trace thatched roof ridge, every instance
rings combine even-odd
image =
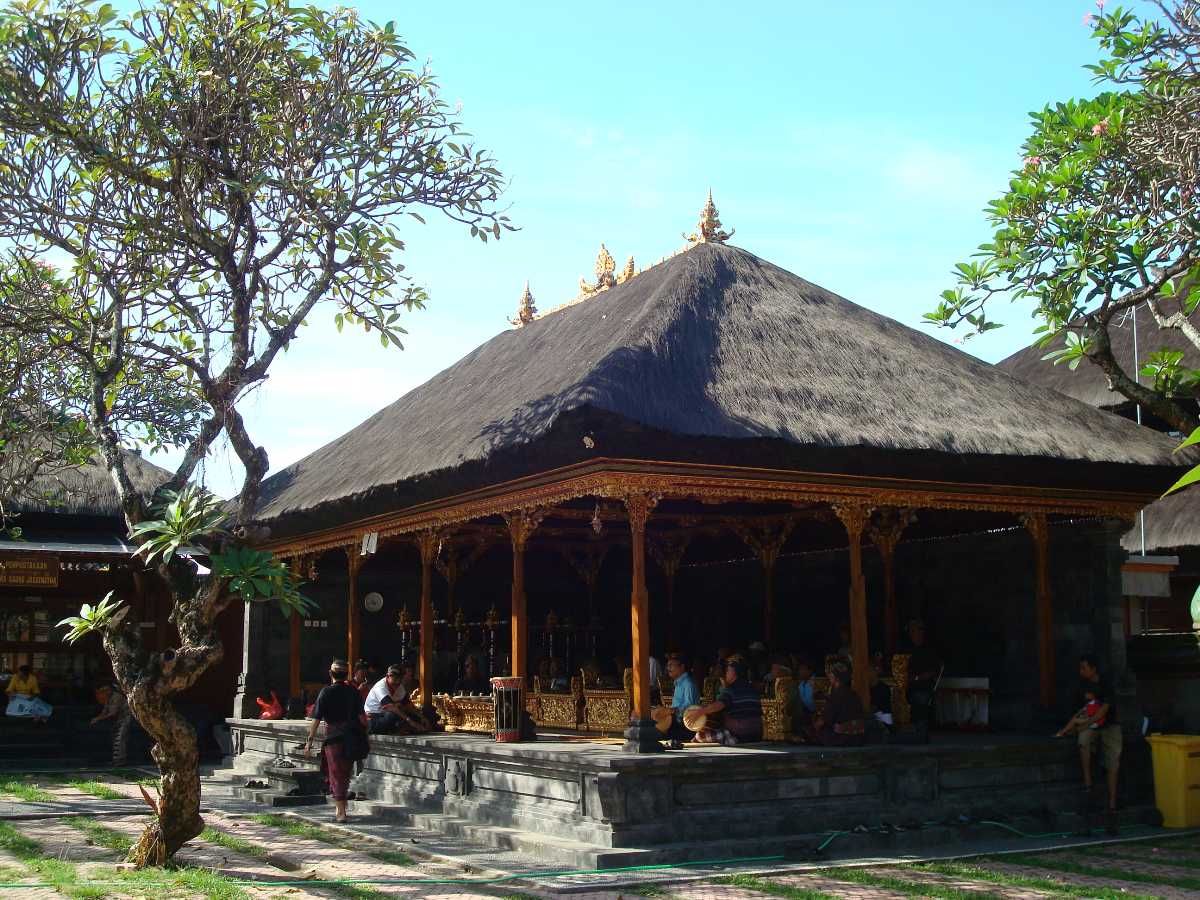
[[[478,466],[544,438],[567,415],[589,408],[662,434],[737,441],[749,447],[755,439],[809,449],[867,447],[890,452],[931,451],[948,454],[1125,464],[1172,465],[1170,441],[1072,400],[1039,390],[934,338],[846,300],[739,248],[703,243],[583,302],[500,334],[337,439],[265,481],[259,511],[263,520],[349,503],[464,466]],[[611,448],[586,449],[575,440],[577,460],[606,454]]]
[[[1044,348],[1033,345],[1024,348],[996,364],[998,368],[1033,384],[1047,387],[1092,406],[1115,410],[1133,406],[1132,402],[1123,395],[1109,389],[1106,377],[1099,366],[1084,360],[1072,371],[1066,363],[1057,365],[1042,357],[1060,345]],[[1134,365],[1133,315],[1128,315],[1108,330],[1115,358],[1130,375],[1144,364],[1151,353],[1160,350],[1183,351],[1185,365],[1200,369],[1200,351],[1177,329],[1159,329],[1148,310],[1140,306],[1136,311],[1138,335],[1138,367]]]
[[[40,513],[121,519],[123,515],[111,477],[101,457],[97,454],[86,464],[39,476],[19,497],[5,504],[12,513]],[[136,489],[146,497],[171,477],[171,473],[131,451],[124,451],[126,458],[126,469]]]

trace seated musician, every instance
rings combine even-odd
[[[796,692],[789,709],[794,729],[798,731],[809,722],[816,711],[816,699],[813,667],[810,660],[802,656],[795,659],[795,676],[797,681]]]
[[[942,662],[938,652],[926,643],[926,627],[920,619],[912,619],[908,625],[908,634],[912,646],[909,664],[909,680],[907,695],[910,705],[913,724],[920,731],[927,733],[935,685],[942,668]]]
[[[734,656],[727,660],[724,676],[724,686],[714,701],[702,707],[701,711],[707,716],[721,715],[719,726],[707,727],[697,734],[694,740],[699,743],[719,743],[730,746],[743,742],[762,740],[762,709],[759,695],[748,682],[746,662],[740,657]]]
[[[815,721],[814,742],[827,746],[856,746],[864,743],[865,723],[866,718],[860,698],[851,688],[851,667],[839,661],[830,670],[831,690],[823,712]]]
[[[549,682],[543,684],[543,690],[547,690],[555,692],[567,692],[570,688],[569,680],[566,675],[564,663],[562,659],[555,657],[550,660],[549,673],[550,675]]]
[[[871,714],[875,720],[889,726],[893,725],[892,710],[892,696],[891,687],[882,681],[882,658],[878,656],[872,658],[870,667],[868,671],[868,685],[870,690]]]
[[[667,660],[666,667],[667,673],[673,682],[673,690],[669,707],[661,707],[651,712],[661,731],[663,722],[670,722],[663,736],[670,742],[670,749],[681,749],[682,743],[693,739],[694,733],[683,724],[683,713],[690,707],[698,705],[700,701],[700,695],[695,683],[682,658],[677,655],[670,655]]]
[[[472,655],[468,655],[464,663],[462,676],[456,680],[453,690],[454,695],[460,696],[465,695],[485,695],[491,693],[491,686],[487,679],[482,676],[477,659]]]

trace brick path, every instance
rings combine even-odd
[[[1039,878],[1055,882],[1074,889],[1087,888],[1108,888],[1142,895],[1160,897],[1166,900],[1195,900],[1197,893],[1192,890],[1174,888],[1166,885],[1159,885],[1059,872],[1049,868],[996,862],[981,862],[980,867],[997,873],[1026,878]],[[1086,891],[1080,891],[1080,895],[1085,895]]]
[[[974,880],[967,876],[960,876],[910,869],[873,867],[870,871],[874,875],[883,875],[902,879],[916,885],[925,885],[949,888],[970,893],[1006,898],[1006,900],[1039,900],[1043,898],[1057,896],[1053,892],[998,884],[984,880]]]

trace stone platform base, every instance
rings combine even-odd
[[[763,743],[729,748],[709,746],[649,755],[622,752],[622,742],[546,736],[530,743],[498,744],[483,735],[439,734],[418,737],[372,736],[372,752],[350,787],[397,814],[431,827],[507,846],[524,841],[549,859],[580,866],[599,867],[706,859],[766,851],[784,853],[810,845],[812,835],[884,822],[903,825],[1001,818],[1026,830],[1048,830],[1065,824],[1061,814],[1077,814],[1080,804],[1078,765],[1074,742],[992,735],[935,736],[931,745],[823,749]],[[305,740],[306,722],[231,719],[236,774],[263,774],[275,758],[287,755]],[[906,831],[903,842],[934,840],[939,830]],[[1143,806],[1125,816],[1142,817]]]

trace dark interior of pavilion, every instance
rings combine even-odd
[[[757,641],[765,645],[764,659],[806,656],[820,669],[827,655],[844,653],[847,644],[849,563],[846,530],[828,505],[714,503],[669,499],[660,502],[647,523],[647,576],[652,656],[681,653],[702,678],[723,650],[746,653]],[[874,516],[862,540],[869,650],[886,658],[907,649],[904,623],[920,617],[949,677],[987,678],[992,730],[1024,730],[1042,722],[1039,706],[1034,539],[1015,514],[973,510],[921,509]],[[551,509],[528,541],[525,572],[530,674],[547,671],[543,658],[556,659],[555,670],[575,675],[586,665],[615,687],[631,659],[630,599],[631,581],[630,530],[620,502],[586,497]],[[460,526],[441,540],[434,580],[434,691],[450,691],[468,654],[477,657],[486,676],[508,673],[513,548],[504,519],[495,516]],[[1050,519],[1049,540],[1056,655],[1091,649],[1097,613],[1096,598],[1109,596],[1120,566],[1119,525],[1110,520]],[[410,537],[381,538],[375,553],[360,558],[353,600],[361,618],[357,655],[384,670],[390,663],[416,663],[419,653],[421,557]],[[330,659],[347,656],[349,581],[347,553],[339,548],[307,559],[305,591],[321,610],[299,624],[299,679],[307,696],[324,683]],[[268,685],[284,698],[289,688],[290,624],[272,609],[265,667]],[[1059,663],[1055,693],[1069,703],[1074,677],[1072,668]],[[888,561],[888,531],[900,536]],[[370,593],[380,595],[365,609],[362,602]]]

